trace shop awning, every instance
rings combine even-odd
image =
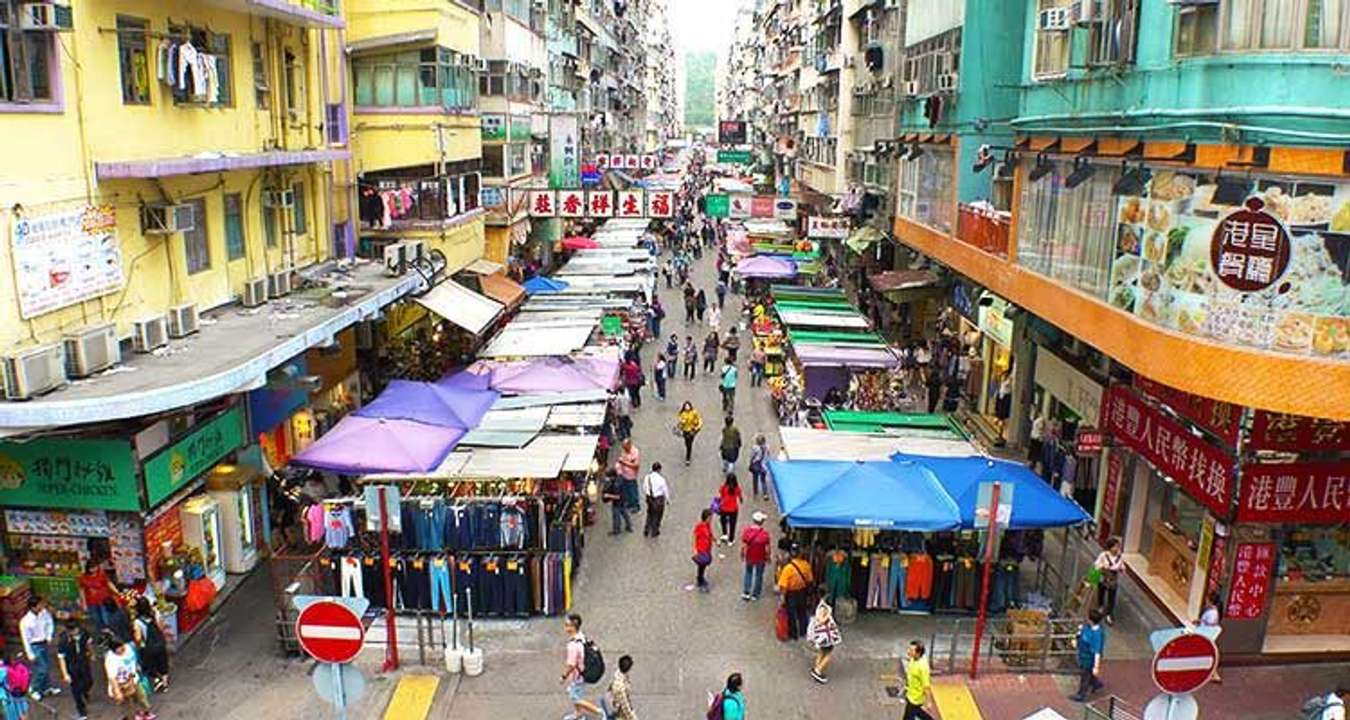
[[[920,454],[928,456],[963,457],[978,455],[978,449],[969,441],[908,436],[902,433],[877,433],[847,432],[788,426],[780,428],[779,432],[783,450],[790,459],[839,460],[887,460],[897,452]]]
[[[774,480],[772,484],[780,512],[792,527],[903,530],[930,532],[954,529],[959,526],[960,518],[957,506],[943,490],[930,470],[914,463],[771,460],[768,465]]]
[[[353,55],[406,45],[419,45],[432,42],[436,40],[438,33],[437,29],[433,27],[372,37],[347,43],[347,53]]]
[[[464,270],[480,275],[489,275],[500,272],[504,272],[505,268],[502,264],[484,258],[480,258],[475,260],[464,268]]]
[[[757,255],[739,260],[734,267],[734,272],[739,276],[745,278],[757,278],[780,279],[791,278],[797,275],[796,265],[792,260],[766,255]]]
[[[580,390],[609,390],[614,388],[617,381],[620,363],[617,349],[607,352],[575,357],[550,357],[518,362],[491,363],[492,387],[502,393],[523,394]]]
[[[417,302],[444,319],[475,335],[481,334],[504,310],[502,304],[475,292],[452,280],[445,280],[420,297],[416,298]]]
[[[595,323],[588,322],[549,326],[518,326],[514,324],[503,329],[478,355],[485,358],[558,356],[567,355],[584,347],[595,328]]]
[[[884,294],[888,294],[897,291],[928,287],[937,285],[940,281],[936,274],[928,270],[890,270],[868,275],[868,280],[873,289]]]
[[[899,357],[887,346],[855,346],[806,343],[794,343],[791,348],[802,366],[829,366],[859,368],[893,368],[899,365]]]
[[[835,431],[890,434],[900,436],[961,440],[967,437],[961,426],[948,415],[940,413],[929,414],[876,411],[826,410],[821,414],[828,428]]]
[[[786,310],[779,307],[778,314],[785,325],[790,326],[829,328],[849,328],[866,329],[871,325],[865,317],[851,310],[844,312],[797,310]]]
[[[1090,516],[1075,502],[1063,496],[1023,464],[984,457],[947,458],[897,453],[891,457],[894,462],[921,465],[931,470],[946,493],[951,496],[960,509],[962,528],[977,528],[976,508],[980,483],[996,481],[1013,488],[1012,514],[1008,529],[1033,529],[1071,526],[1090,521]]]
[[[426,472],[436,468],[466,432],[462,429],[442,427],[406,420],[376,418],[348,415],[315,442],[291,459],[291,464],[345,474],[394,473]]]
[[[845,332],[810,330],[803,330],[788,328],[789,340],[794,343],[807,343],[841,345],[862,345],[885,346],[885,342],[880,336],[872,332]]]
[[[484,294],[488,297],[503,305],[507,309],[514,309],[525,299],[525,289],[513,280],[508,277],[500,270],[492,273],[480,276],[479,281]]]
[[[845,245],[858,254],[863,254],[874,244],[883,238],[882,233],[875,228],[867,225],[863,225],[854,230],[845,241]]]
[[[557,293],[567,289],[569,286],[568,282],[553,279],[542,275],[538,275],[525,281],[522,286],[526,293],[531,295]]]

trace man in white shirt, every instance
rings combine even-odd
[[[33,594],[28,601],[28,611],[21,619],[19,625],[20,634],[25,653],[32,666],[32,672],[30,682],[30,697],[36,701],[47,695],[59,695],[60,689],[50,684],[51,657],[50,650],[55,630],[53,617],[44,598]]]
[[[660,528],[665,507],[670,495],[668,482],[660,473],[662,466],[660,462],[654,462],[650,471],[642,480],[640,489],[646,500],[648,513],[646,517],[643,536],[652,537],[660,536]]]

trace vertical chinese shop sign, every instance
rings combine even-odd
[[[1123,471],[1123,453],[1119,451],[1111,451],[1107,460],[1107,472],[1100,513],[1098,520],[1098,540],[1104,546],[1113,533],[1114,529],[1113,524],[1116,516]]]
[[[1270,543],[1244,543],[1238,545],[1235,558],[1232,580],[1225,609],[1225,616],[1236,619],[1254,619],[1260,617],[1264,609],[1273,570],[1275,555],[1275,545]]]

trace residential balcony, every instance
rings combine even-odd
[[[973,205],[962,203],[958,209],[957,240],[971,245],[983,251],[1006,258],[1008,253],[1011,230],[1011,214]]]

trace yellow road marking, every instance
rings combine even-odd
[[[401,677],[384,715],[385,720],[425,720],[429,713],[441,678],[435,675],[409,674]]]
[[[964,684],[952,683],[933,683],[932,688],[932,694],[940,712],[942,720],[982,720],[982,717],[969,690]]]

